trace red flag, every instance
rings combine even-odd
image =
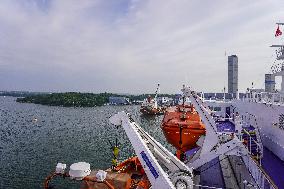
[[[275,37],[282,35],[282,31],[279,29],[279,25],[278,25],[275,35]]]

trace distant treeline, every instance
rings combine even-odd
[[[41,105],[59,106],[70,107],[74,106],[77,107],[88,107],[99,106],[103,105],[108,102],[108,98],[114,94],[108,93],[101,93],[99,94],[87,93],[67,92],[65,93],[60,93],[42,94],[29,96],[22,98],[17,98],[17,102],[28,103],[43,104]]]
[[[27,103],[32,103],[46,105],[54,106],[75,107],[86,107],[101,106],[105,104],[109,103],[109,97],[115,96],[118,97],[124,97],[129,98],[130,102],[139,101],[143,100],[149,96],[149,95],[153,97],[154,97],[154,94],[131,95],[122,95],[110,93],[102,93],[98,94],[90,93],[66,92],[67,93],[58,93],[44,94],[40,94],[32,95],[21,98],[17,98],[16,102]],[[174,95],[165,94],[161,94],[158,96],[174,97]]]
[[[152,98],[156,95],[154,94],[142,94],[138,95],[124,95],[125,97],[130,99],[131,102],[135,101],[140,100],[140,101],[145,99],[149,96],[153,97]],[[162,97],[166,97],[173,98],[176,96],[172,94],[158,94],[158,98],[159,96]]]

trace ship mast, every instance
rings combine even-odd
[[[284,45],[272,45],[269,47],[274,47],[279,49],[277,51],[276,49],[277,60],[284,60]],[[276,23],[278,26],[278,28],[276,32],[275,38],[276,37],[280,35],[282,35],[282,33],[279,29],[280,24],[281,25],[284,25],[284,23],[281,23],[280,22]],[[281,33],[277,33],[278,31]]]
[[[155,103],[154,108],[158,108],[157,99],[158,94],[160,85],[159,83],[155,92],[154,103]]]
[[[271,69],[272,73],[270,77],[275,81],[275,77],[277,76],[281,76],[282,78],[281,88],[281,92],[284,93],[284,66],[283,61],[282,63],[276,66],[275,66],[273,70],[272,71]],[[272,45],[269,47],[278,48],[276,51],[277,60],[284,60],[284,45],[280,44],[281,45]],[[279,29],[279,25],[280,25],[284,25],[284,23],[279,23],[281,22],[275,24],[277,24],[278,25],[278,29],[277,30]],[[278,34],[280,35],[283,33],[280,31],[282,33]],[[279,35],[275,35],[276,37]]]
[[[159,90],[159,88],[160,84],[159,83],[155,92],[155,96],[154,99],[156,100]]]

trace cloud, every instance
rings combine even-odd
[[[91,1],[63,0],[31,0],[27,1],[13,0],[2,0],[0,5],[0,85],[5,90],[61,91],[124,92],[136,93],[153,92],[157,83],[161,83],[161,91],[174,93],[178,91],[182,84],[187,83],[197,90],[208,91],[220,91],[227,82],[227,58],[224,54],[237,54],[239,58],[239,81],[240,89],[244,90],[253,80],[259,87],[263,87],[264,79],[259,77],[268,71],[271,65],[270,58],[273,51],[267,47],[274,41],[275,22],[279,21],[284,12],[281,8],[284,4],[282,1],[216,1],[190,1],[182,0],[178,1],[170,0],[141,1],[137,0],[114,0],[110,1],[98,0]]]

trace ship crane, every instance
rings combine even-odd
[[[193,188],[193,176],[192,169],[187,166],[152,137],[146,132],[137,124],[133,120],[129,115],[123,111],[116,114],[109,119],[111,123],[118,126],[121,125],[125,131],[143,167],[152,186],[152,189],[172,189],[176,188],[191,189]],[[161,165],[158,163],[161,163],[167,169],[167,173],[163,170]]]

